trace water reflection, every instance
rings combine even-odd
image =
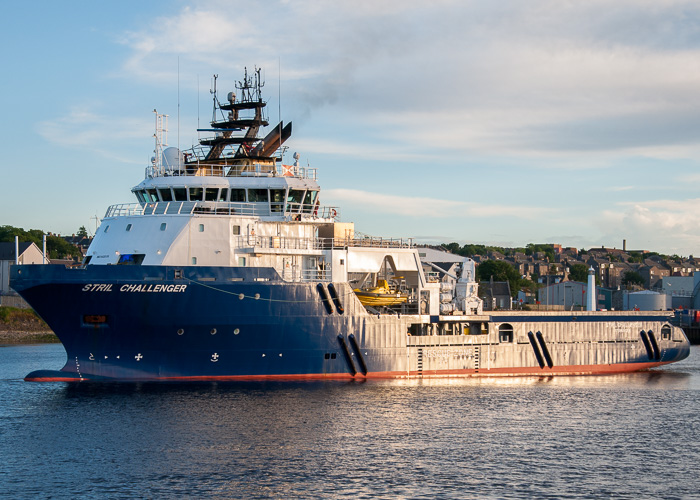
[[[700,486],[695,465],[700,459],[693,437],[700,429],[697,392],[700,388],[700,372],[695,347],[690,359],[672,367],[641,373],[598,376],[519,377],[400,380],[276,382],[111,383],[25,383],[10,373],[26,370],[27,360],[2,352],[0,395],[6,404],[0,407],[0,473],[6,494],[11,498],[56,497],[119,498],[123,497],[314,498],[360,497],[590,498],[604,496],[619,498],[694,496]],[[33,364],[43,351],[31,350]]]

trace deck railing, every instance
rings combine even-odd
[[[413,244],[410,239],[406,240],[373,238],[371,241],[365,238],[302,238],[294,237],[274,236],[252,235],[240,235],[234,239],[234,245],[240,248],[273,249],[296,250],[311,250],[340,249],[350,247],[402,248],[412,248]]]
[[[152,165],[145,168],[145,178],[191,176],[224,177],[291,177],[317,181],[317,168],[284,165],[278,164],[273,165],[269,164],[227,164],[207,163],[198,161],[196,162],[172,166],[160,166]]]
[[[260,203],[226,202],[162,202],[143,204],[134,203],[130,204],[119,204],[110,206],[106,212],[105,217],[152,215],[186,215],[197,214],[220,215],[236,215],[265,217],[270,216],[284,216],[289,220],[328,219],[340,222],[340,211],[338,207],[293,203]]]
[[[298,267],[280,268],[275,268],[284,281],[291,282],[307,282],[322,281],[326,282],[331,280],[331,270],[329,265],[326,269],[299,269]]]

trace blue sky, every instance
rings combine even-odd
[[[281,117],[295,124],[287,160],[298,150],[302,162],[318,169],[323,203],[340,207],[343,221],[354,221],[358,230],[375,236],[412,237],[421,242],[483,243],[510,246],[549,242],[585,248],[602,245],[620,248],[625,238],[629,248],[700,256],[700,3],[689,1],[460,1],[246,2],[209,0],[205,2],[10,2],[3,5],[0,133],[5,141],[0,161],[0,223],[69,234],[84,225],[94,232],[94,216],[102,217],[109,205],[135,201],[129,189],[140,182],[153,151],[154,109],[169,114],[169,144],[188,148],[196,139],[197,122],[204,127],[211,116],[210,81],[216,72],[222,97],[242,77],[243,66],[264,68],[270,123]]]

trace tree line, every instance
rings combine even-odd
[[[80,249],[70,243],[63,238],[58,236],[50,235],[41,230],[35,229],[31,229],[27,230],[9,225],[4,225],[0,227],[0,242],[14,242],[16,236],[18,236],[20,241],[25,242],[33,242],[42,250],[43,241],[43,237],[46,233],[46,240],[47,252],[49,259],[60,259],[73,258],[82,259],[82,254]]]
[[[487,260],[477,266],[477,277],[482,282],[487,282],[491,280],[509,283],[512,296],[515,297],[520,290],[534,292],[543,285],[537,281],[539,277],[534,273],[533,279],[523,278],[510,262],[498,260]],[[516,253],[521,253],[530,256],[536,253],[543,253],[550,264],[555,261],[554,247],[550,244],[538,244],[530,243],[524,247],[512,248],[474,244],[466,244],[462,246],[455,242],[440,245],[452,253],[467,257],[472,257],[476,255],[485,255],[491,252],[495,251],[507,256],[512,256]],[[588,279],[588,267],[584,264],[569,264],[568,280],[586,283]],[[645,282],[644,278],[637,271],[628,271],[623,277],[622,284],[630,286],[634,285],[643,286]],[[644,257],[661,254],[654,252],[648,252],[645,256],[640,252],[633,252],[631,254],[630,262],[642,262]],[[600,278],[596,275],[595,280],[597,285],[601,284]],[[581,249],[578,254],[587,254],[586,250]]]

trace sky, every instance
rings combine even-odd
[[[262,67],[270,124],[292,121],[294,128],[285,163],[298,151],[302,164],[317,168],[323,205],[338,206],[342,221],[353,221],[357,230],[373,236],[414,238],[417,243],[474,243],[512,247],[535,243],[554,243],[581,248],[608,247],[651,250],[669,254],[700,256],[700,4],[696,1],[431,1],[147,1],[5,2],[0,63],[0,131],[4,145],[0,160],[0,224],[72,235],[83,225],[91,232],[110,204],[136,202],[130,190],[142,180],[154,148],[155,109],[169,115],[168,144],[186,149],[197,140],[196,127],[207,127],[212,113],[211,80],[216,73],[221,99],[243,75],[243,68]]]

